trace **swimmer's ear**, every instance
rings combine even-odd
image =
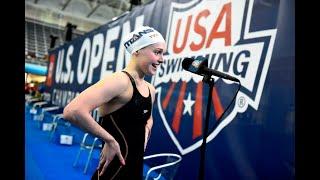
[[[136,56],[139,55],[139,50],[136,51],[132,54]]]

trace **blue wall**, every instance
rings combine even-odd
[[[35,64],[25,63],[25,73],[29,73],[39,75],[46,76],[47,74],[47,67],[45,66],[37,65]]]

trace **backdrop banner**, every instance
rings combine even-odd
[[[141,6],[137,6],[131,11],[49,52],[49,63],[46,83],[47,93],[51,103],[63,107],[82,91],[102,78],[116,71],[121,71],[130,59],[130,55],[125,52],[124,37],[134,29],[142,25],[148,25],[159,31],[164,37],[167,43],[167,51],[164,56],[165,61],[158,69],[156,75],[145,78],[156,87],[155,103],[153,109],[154,124],[151,137],[145,154],[172,153],[179,154],[183,158],[178,164],[163,170],[163,177],[166,173],[180,180],[197,179],[200,157],[200,148],[203,137],[203,130],[209,89],[207,84],[202,82],[202,76],[183,70],[181,63],[184,58],[201,56],[208,59],[208,67],[238,78],[241,82],[241,89],[229,109],[225,108],[231,103],[239,84],[215,76],[211,108],[205,166],[205,179],[238,179],[295,179],[295,173],[295,115],[295,91],[294,87],[295,77],[295,26],[294,1],[286,0],[277,1],[255,0],[156,0]]]

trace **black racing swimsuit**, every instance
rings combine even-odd
[[[143,158],[144,152],[145,130],[145,126],[151,114],[151,108],[152,106],[150,90],[149,88],[149,97],[143,97],[139,92],[137,88],[134,80],[128,72],[122,71],[128,75],[130,79],[131,83],[133,87],[133,94],[131,100],[119,109],[113,112],[102,117],[101,122],[102,127],[115,138],[118,143],[119,143],[122,155],[125,160],[126,165],[121,167],[120,161],[116,155],[108,166],[102,176],[98,177],[98,171],[96,170],[91,179],[118,180],[141,180],[143,177]],[[101,167],[99,171],[100,172],[102,167]]]

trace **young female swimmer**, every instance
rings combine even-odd
[[[153,28],[146,26],[141,26],[129,34],[124,44],[127,51],[131,54],[131,58],[128,64],[122,71],[114,73],[105,77],[82,92],[67,105],[64,110],[64,118],[86,131],[100,138],[104,141],[104,145],[101,151],[99,166],[92,176],[92,179],[142,179],[143,169],[143,156],[148,140],[150,136],[153,123],[152,112],[152,107],[155,97],[155,89],[151,84],[144,80],[145,75],[154,75],[160,64],[163,63],[163,54],[166,50],[166,44],[164,39],[160,33]],[[99,106],[99,111],[101,118],[99,125],[91,116],[90,112]]]

